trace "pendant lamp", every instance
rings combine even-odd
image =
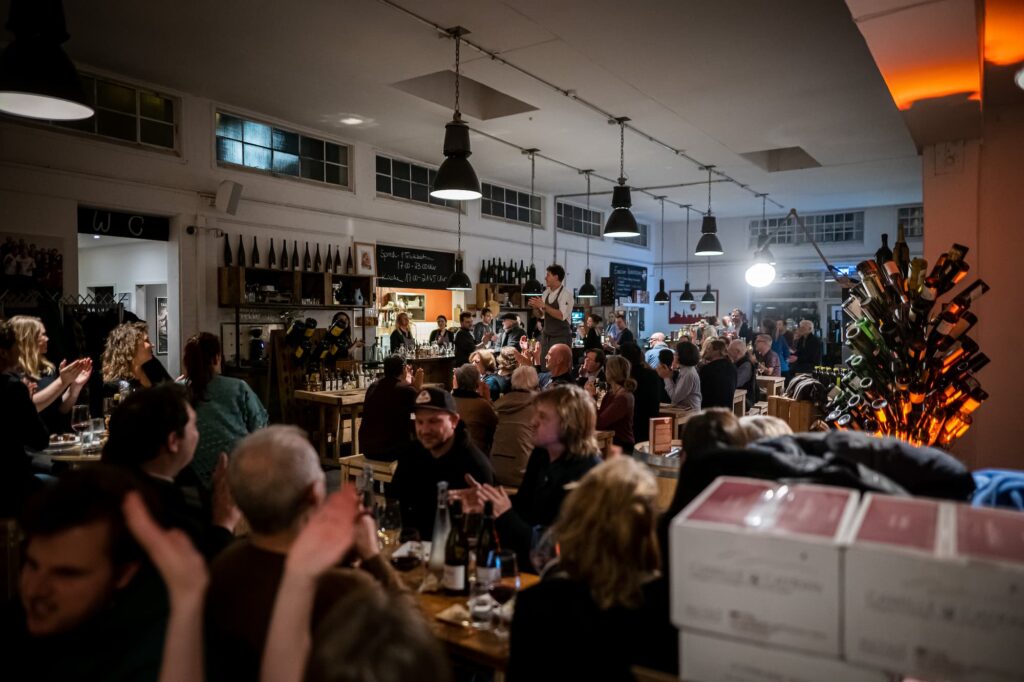
[[[694,302],[694,297],[690,289],[688,278],[689,235],[690,223],[690,215],[691,207],[687,204],[686,228],[685,270],[684,273],[684,288],[679,297],[679,302]]]
[[[446,289],[452,291],[468,291],[472,289],[472,284],[470,279],[463,269],[463,254],[461,248],[461,208],[458,212],[458,246],[456,255],[454,272],[450,275],[447,281]]]
[[[522,293],[524,297],[531,297],[542,296],[544,291],[544,286],[538,281],[535,275],[525,283]],[[534,195],[535,175],[535,155],[538,149],[529,149],[524,152],[530,155],[531,169],[530,193],[531,201]],[[534,265],[534,237],[535,227],[533,219],[534,212],[530,210],[530,228],[531,270]]]
[[[754,254],[753,262],[746,271],[745,280],[750,286],[761,288],[769,285],[774,281],[776,274],[774,257],[768,247],[770,239],[767,233],[766,210],[766,200],[767,194],[760,194],[762,201],[762,225],[766,232],[759,237],[758,246]]]
[[[480,182],[468,159],[471,154],[468,126],[462,121],[460,109],[460,85],[461,37],[469,32],[460,25],[447,30],[455,39],[455,107],[452,120],[446,125],[443,154],[446,158],[438,170],[434,180],[434,186],[430,194],[434,197],[447,200],[463,201],[479,199],[481,195]]]
[[[660,230],[661,238],[661,253],[660,257],[661,263],[661,273],[662,277],[659,281],[659,290],[654,299],[655,304],[667,304],[670,299],[669,294],[665,291],[664,268],[664,246],[665,238],[664,215],[664,202],[666,197],[662,196],[658,198],[661,204],[661,226]]]
[[[588,301],[598,298],[598,293],[595,286],[591,280],[592,275],[589,265],[589,249],[590,235],[586,235],[586,261],[585,282],[579,289],[577,293],[577,298]],[[586,175],[587,189],[587,198],[586,207],[589,217],[590,205],[591,177],[590,178],[591,170],[583,170],[582,173]]]
[[[699,256],[713,256],[722,255],[724,251],[720,242],[717,236],[717,222],[711,211],[711,195],[712,173],[713,166],[706,166],[708,173],[708,209],[702,221],[701,234],[702,235],[697,245],[694,255]]]
[[[708,259],[708,281],[705,292],[702,296],[700,306],[702,312],[706,315],[711,315],[715,309],[715,298],[712,292],[710,284],[711,262],[709,257]]]
[[[603,234],[606,237],[632,237],[639,236],[640,232],[635,218],[630,210],[631,204],[631,198],[630,187],[626,185],[626,178],[624,172],[624,125],[629,119],[625,117],[616,119],[620,128],[620,175],[618,179],[618,185],[614,187],[611,205],[613,209],[605,226]]]
[[[88,102],[74,66],[60,45],[69,39],[61,0],[12,0],[7,27],[15,36],[0,56],[0,112],[30,118],[48,120],[82,120],[94,115],[94,109]]]

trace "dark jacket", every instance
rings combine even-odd
[[[18,376],[9,372],[2,372],[0,376],[0,435],[0,516],[9,517],[19,516],[24,503],[40,483],[32,473],[30,456],[26,453],[26,449],[41,451],[49,445],[49,435],[31,398],[28,389]]]
[[[660,404],[665,391],[663,379],[659,376],[655,370],[645,366],[632,367],[632,378],[637,381],[637,387],[634,392],[634,407],[633,430],[635,442],[641,442],[649,440],[649,420],[660,415]]]
[[[574,383],[571,372],[570,371],[554,377],[550,372],[540,372],[538,380],[538,387],[542,390],[555,386]]]
[[[454,344],[455,348],[454,355],[454,366],[456,369],[469,361],[469,357],[476,349],[476,344],[474,340],[472,331],[460,328],[454,337]]]
[[[151,495],[157,508],[161,510],[169,526],[184,531],[199,551],[210,561],[233,541],[233,534],[226,528],[213,525],[211,521],[211,510],[206,491],[190,468],[186,468],[179,477],[179,481],[173,482],[147,475],[143,472],[136,472],[144,493]]]
[[[628,327],[623,329],[618,337],[617,341],[617,345],[621,346],[629,344],[636,344],[636,340],[634,335]]]
[[[398,353],[400,349],[404,346],[407,341],[412,342],[414,338],[411,333],[407,334],[396,328],[390,335],[390,345],[392,354]]]
[[[469,474],[479,483],[493,483],[493,470],[489,460],[469,439],[464,426],[461,422],[456,428],[453,445],[449,451],[439,458],[434,457],[418,441],[401,457],[392,482],[393,493],[400,501],[403,524],[418,529],[424,541],[431,539],[437,502],[437,482],[446,481],[450,490],[466,488],[465,474]]]
[[[546,579],[518,595],[511,628],[508,677],[510,681],[573,680],[632,681],[631,667],[637,665],[675,675],[678,668],[678,633],[669,618],[669,581],[663,577],[647,583],[643,589],[644,604],[636,608],[615,607],[605,610],[599,609],[585,584],[568,578],[557,577]]]
[[[523,328],[515,324],[513,327],[506,331],[503,329],[499,334],[499,348],[502,347],[511,346],[518,349],[520,339],[527,334]]]
[[[720,358],[700,367],[698,371],[701,381],[702,409],[713,407],[721,407],[731,409],[737,385],[737,373],[735,365],[727,358]]]
[[[747,390],[746,403],[748,408],[754,404],[758,399],[756,366],[752,363],[746,354],[740,360],[733,363],[737,371],[737,390]]]
[[[596,329],[592,328],[586,332],[583,343],[584,351],[591,350],[602,350],[603,346],[599,335]]]
[[[418,392],[411,384],[397,378],[384,377],[374,382],[367,390],[364,402],[362,419],[359,431],[360,446],[365,457],[381,461],[395,461],[415,443],[412,423],[410,418]]]
[[[601,461],[599,457],[582,457],[568,458],[564,455],[552,463],[546,449],[536,448],[530,456],[522,482],[517,492],[511,497],[512,508],[496,519],[495,526],[503,547],[516,551],[521,570],[534,571],[529,556],[533,535],[533,530],[535,526],[548,527],[555,521],[563,500],[568,493],[565,486],[578,480]]]
[[[454,334],[449,329],[441,330],[439,327],[430,332],[428,341],[432,344],[437,343],[440,345],[452,343]]]
[[[792,373],[809,373],[813,372],[815,366],[820,365],[822,355],[821,340],[813,334],[809,334],[801,337],[795,343],[793,349],[793,353],[796,357],[795,361],[791,363],[789,368]]]

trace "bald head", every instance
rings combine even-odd
[[[546,365],[552,376],[558,376],[564,374],[570,370],[572,366],[572,352],[569,346],[565,344],[555,344],[549,348],[546,358]]]
[[[231,454],[228,472],[229,485],[233,497],[255,534],[269,534],[297,528],[305,517],[307,511],[318,506],[325,497],[325,477],[319,463],[319,458],[302,429],[293,426],[275,425],[260,430],[242,439]]]
[[[665,334],[660,332],[654,332],[650,337],[650,344],[653,346],[658,344],[664,343],[666,338]]]

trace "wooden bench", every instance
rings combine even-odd
[[[748,414],[753,415],[766,415],[768,410],[768,401],[761,401],[756,403],[748,410]]]
[[[373,472],[374,480],[383,483],[391,482],[398,465],[397,461],[387,462],[366,459],[363,455],[353,455],[339,458],[340,470],[340,479],[343,484],[361,475],[365,466],[369,465]]]
[[[766,392],[767,396],[780,395],[784,393],[785,377],[763,376],[756,376],[757,387]]]
[[[734,395],[732,410],[737,417],[741,417],[746,415],[746,397],[747,391],[744,389],[736,389]]]

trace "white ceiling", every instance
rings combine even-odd
[[[469,38],[560,88],[570,89],[614,115],[629,116],[637,127],[802,212],[921,201],[920,164],[911,137],[843,0],[735,0],[730,2],[663,0],[397,0],[401,5],[443,26],[463,25],[471,31]],[[398,90],[390,84],[454,66],[454,45],[425,25],[377,0],[298,0],[288,3],[265,0],[179,0],[170,4],[136,0],[64,0],[70,34],[67,50],[77,62],[230,104],[431,163],[440,163],[443,129],[451,111]],[[618,133],[599,114],[525,76],[464,46],[464,74],[535,107],[539,110],[486,121],[468,120],[472,127],[608,177],[618,176]],[[633,186],[700,181],[706,174],[657,145],[626,133],[626,171]],[[528,187],[530,165],[515,149],[474,134],[472,161],[482,179]],[[823,166],[768,174],[739,155],[748,152],[799,145]],[[736,185],[714,185],[714,210],[721,216],[758,215],[762,202]],[[581,192],[585,183],[575,172],[538,160],[537,188],[553,193]],[[671,199],[705,208],[707,187],[665,191]],[[657,216],[656,202],[633,197],[640,214]],[[347,113],[370,122],[350,127],[338,122]],[[6,17],[8,0],[0,0],[0,9]],[[597,181],[594,189],[611,189]]]

